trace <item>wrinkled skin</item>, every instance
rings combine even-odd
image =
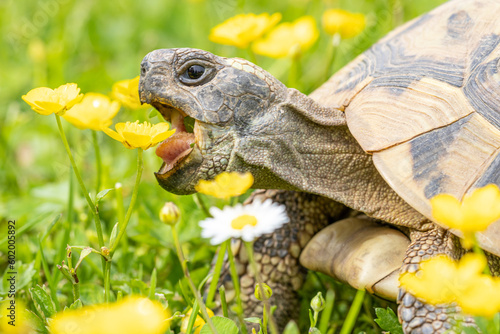
[[[179,49],[175,50],[159,50],[151,53],[145,57],[141,65],[140,95],[142,101],[154,105],[169,120],[172,107],[196,120],[195,131],[196,143],[190,155],[165,174],[157,174],[158,181],[166,190],[179,194],[190,194],[195,192],[194,185],[201,179],[211,178],[217,173],[227,170],[254,170],[249,166],[243,166],[241,159],[243,155],[248,155],[241,149],[249,135],[276,136],[274,123],[283,119],[276,106],[286,93],[286,87],[266,73],[268,82],[250,73],[229,66],[227,59],[199,50],[195,54],[189,50]],[[205,66],[205,72],[199,80],[188,79],[186,69],[195,64]],[[214,158],[223,162],[217,172],[214,169]]]

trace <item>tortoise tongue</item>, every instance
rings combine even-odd
[[[171,120],[172,128],[176,129],[176,133],[159,144],[156,150],[156,155],[160,157],[164,162],[159,172],[160,174],[164,174],[170,170],[180,161],[188,155],[194,149],[190,146],[195,142],[195,138],[194,134],[185,132],[185,127],[183,121],[183,117],[179,112],[175,111],[171,113]]]

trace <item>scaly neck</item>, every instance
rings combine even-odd
[[[324,107],[303,94],[293,89],[289,89],[287,98],[268,114],[274,126],[265,128],[262,133],[240,138],[235,152],[249,168],[255,176],[256,182],[255,186],[260,188],[297,190],[321,195],[332,199],[375,218],[400,225],[414,227],[421,224],[426,219],[406,203],[394,192],[382,178],[373,164],[371,155],[364,152],[350,132],[347,126],[344,113],[338,108]]]

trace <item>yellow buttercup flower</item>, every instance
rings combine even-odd
[[[432,304],[444,304],[457,303],[462,309],[464,313],[473,315],[486,316],[490,317],[500,311],[500,279],[489,276],[482,273],[487,263],[486,258],[482,255],[471,253],[467,253],[458,263],[443,255],[421,262],[421,270],[417,273],[406,273],[400,276],[400,282],[402,287],[416,296]]]
[[[75,83],[70,83],[61,86],[55,89],[51,89],[46,87],[41,87],[30,90],[27,94],[22,96],[23,100],[30,105],[33,110],[42,115],[49,115],[54,113],[61,116],[69,109],[82,100],[84,94],[80,94],[80,90]]]
[[[462,231],[467,242],[470,244],[470,240],[473,239],[473,233],[484,230],[492,223],[500,218],[500,189],[493,183],[482,188],[478,188],[471,194],[465,196],[462,202],[448,194],[439,194],[431,199],[432,211],[433,217],[439,222],[449,227]]]
[[[80,333],[105,334],[134,334],[138,333],[151,334],[163,334],[169,326],[169,321],[164,321],[170,317],[170,312],[162,307],[158,302],[152,301],[146,298],[128,297],[119,302],[111,304],[95,305],[88,306],[75,310],[67,310],[63,312],[59,312],[50,323],[49,329],[52,334],[65,334],[74,333],[76,329]]]
[[[199,315],[197,315],[193,327],[194,330],[195,328],[194,334],[199,334],[201,330],[201,329],[205,323],[204,319]],[[183,319],[181,325],[181,332],[186,332],[188,327],[189,319],[193,310],[191,308],[187,313],[185,317]],[[208,308],[206,308],[206,311],[211,319],[214,315],[213,311]]]
[[[26,305],[19,299],[15,300],[15,304],[12,303],[13,299],[7,299],[0,303],[0,333],[7,334],[26,334],[33,333],[34,324],[32,324],[30,320],[31,318],[28,311],[26,309]]]
[[[352,13],[345,10],[339,9],[330,9],[325,11],[322,18],[322,22],[324,30],[329,34],[334,35],[339,33],[342,39],[351,38],[356,36],[362,32],[365,28],[366,24],[366,20],[364,15],[360,13]]]
[[[242,174],[235,172],[223,172],[215,177],[215,179],[211,181],[201,180],[199,182],[194,188],[199,192],[208,195],[223,199],[227,199],[231,197],[238,196],[246,192],[250,188],[254,181],[253,177],[249,172]]]
[[[281,20],[281,14],[277,13],[270,15],[267,13],[263,13],[258,15],[252,13],[237,15],[212,28],[209,37],[209,39],[213,42],[226,45],[232,45],[241,48],[247,48],[249,44],[259,38]]]
[[[109,128],[103,128],[103,131],[108,135],[114,139],[121,142],[126,147],[130,149],[140,148],[146,150],[164,140],[174,134],[175,129],[169,131],[169,127],[168,123],[160,123],[153,125],[147,122],[139,124],[139,120],[135,122],[117,123],[115,126],[116,131],[114,131]]]
[[[121,104],[130,109],[136,109],[152,107],[148,104],[141,105],[139,94],[139,83],[140,77],[138,76],[134,78],[127,80],[122,80],[115,83],[112,87],[111,98],[118,100]]]
[[[467,289],[462,292],[459,297],[459,303],[464,313],[487,317],[490,318],[500,311],[500,279],[485,275],[481,275],[474,280],[474,283],[469,285]]]
[[[108,127],[112,124],[112,118],[116,115],[120,108],[120,104],[116,101],[112,101],[105,95],[97,93],[86,93],[84,96],[82,101],[66,112],[63,118],[77,127],[81,129],[90,129],[98,131]]]
[[[265,38],[257,41],[253,44],[252,48],[255,53],[274,58],[281,58],[300,51],[305,51],[308,49],[315,43],[319,36],[319,32],[317,28],[315,19],[311,16],[304,16],[291,23],[286,22],[279,25],[269,33],[269,35]]]

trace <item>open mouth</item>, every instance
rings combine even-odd
[[[159,144],[156,149],[156,155],[163,159],[163,163],[157,174],[165,174],[174,169],[185,158],[192,152],[195,144],[195,136],[193,132],[195,125],[195,120],[176,108],[160,103],[153,103],[152,105],[162,114],[166,121],[170,121],[172,129],[176,129],[176,133]]]

